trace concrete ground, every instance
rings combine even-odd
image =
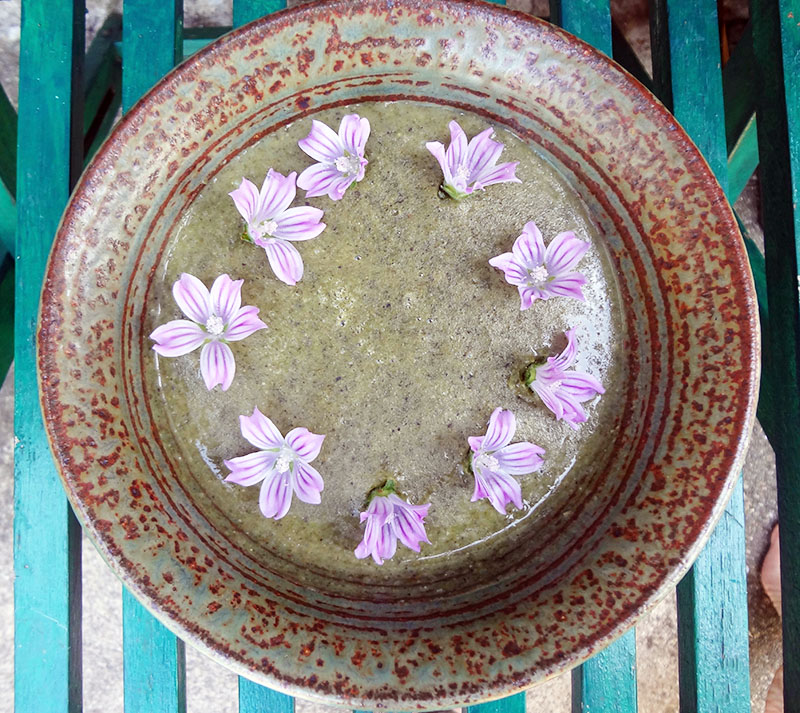
[[[758,573],[777,514],[774,463],[774,455],[761,429],[757,426],[744,470],[745,493],[752,700],[754,712],[761,713],[767,688],[780,661],[780,621],[759,584]],[[84,709],[86,713],[122,713],[121,586],[86,538],[83,545],[84,649]],[[8,593],[0,601],[0,712],[13,710],[13,559],[12,555],[13,477],[13,370],[0,391],[0,590]],[[644,713],[677,713],[679,709],[675,602],[674,593],[659,605],[636,627],[639,708]],[[236,676],[192,649],[187,647],[187,706],[190,713],[234,713],[236,709]],[[20,11],[19,0],[0,0],[0,81],[11,99],[16,105]],[[612,3],[615,17],[644,62],[649,67],[649,37],[647,27],[646,0],[621,0]],[[567,673],[527,692],[528,711],[556,713],[570,712],[570,679]],[[231,1],[185,0],[186,26],[231,24]],[[759,239],[758,185],[754,178],[736,207],[754,238]],[[120,6],[119,0],[90,0],[87,16],[87,36],[92,37],[110,9]],[[724,5],[724,17],[733,37],[746,16],[746,0],[731,0]],[[520,0],[508,3],[539,15],[547,14],[547,0]],[[326,707],[298,701],[297,708],[300,713],[325,713]]]

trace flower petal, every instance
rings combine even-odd
[[[579,401],[585,401],[592,398],[596,395],[605,393],[605,390],[599,380],[587,373],[571,371],[566,373],[562,381],[562,390]]]
[[[264,242],[263,246],[265,250],[272,269],[278,279],[289,285],[295,285],[302,277],[304,269],[302,259],[296,248],[289,242],[277,239],[271,239]]]
[[[150,334],[150,338],[157,342],[152,349],[164,357],[178,357],[186,354],[201,346],[208,336],[196,323],[186,320],[174,320],[158,327]]]
[[[304,462],[295,462],[291,476],[293,489],[298,498],[304,502],[314,504],[318,504],[322,501],[320,494],[324,487],[323,479],[316,469]]]
[[[223,274],[218,276],[212,285],[210,292],[210,304],[213,313],[222,319],[226,325],[230,322],[240,309],[242,300],[241,295],[243,280],[232,280],[229,275]]]
[[[523,507],[520,484],[515,478],[504,473],[484,470],[480,475],[475,474],[476,486],[471,502],[486,497],[494,508],[501,514],[506,515],[506,505],[511,501],[519,510]]]
[[[566,369],[573,363],[577,353],[578,342],[575,336],[575,329],[571,328],[564,333],[567,339],[567,344],[564,350],[555,358],[551,357],[547,361],[560,369]]]
[[[232,382],[235,372],[235,361],[232,351],[227,344],[217,341],[213,341],[204,345],[200,355],[200,369],[207,388],[211,391],[217,384],[221,385],[222,391],[226,391]]]
[[[276,220],[277,227],[273,236],[278,239],[297,241],[307,240],[317,237],[325,228],[327,224],[320,222],[324,212],[317,208],[302,206],[286,209]]]
[[[566,231],[558,234],[547,247],[545,261],[548,272],[552,275],[558,275],[572,270],[588,250],[590,246],[588,242],[578,239],[572,231]]]
[[[439,164],[444,176],[444,183],[450,183],[452,180],[452,175],[448,167],[445,149],[442,143],[438,142],[426,142],[426,147],[429,151],[436,159]]]
[[[270,168],[260,191],[258,208],[253,221],[257,223],[269,219],[276,219],[282,212],[286,210],[294,199],[296,194],[296,171],[286,176]]]
[[[451,136],[451,140],[446,152],[447,167],[451,178],[454,177],[459,167],[466,161],[468,149],[468,144],[466,134],[457,122],[453,120],[449,124],[449,128]]]
[[[343,147],[338,135],[329,127],[325,124],[317,120],[312,120],[312,129],[306,138],[299,141],[298,146],[308,155],[317,161],[327,163],[331,163],[337,158],[343,155]]]
[[[257,187],[252,182],[245,178],[243,178],[238,188],[229,193],[238,211],[245,221],[249,223],[255,215],[258,209],[259,199],[259,193]]]
[[[262,320],[258,318],[259,308],[254,306],[245,306],[238,311],[224,333],[223,338],[228,341],[239,341],[259,330],[268,327]]]
[[[539,298],[545,297],[547,296],[541,294],[541,290],[534,287],[528,287],[518,286],[518,289],[521,300],[521,305],[520,310],[523,311],[529,309],[534,301]]]
[[[420,542],[429,542],[424,525],[424,519],[431,504],[415,507],[401,500],[398,496],[391,494],[389,498],[394,507],[395,517],[391,523],[396,537],[407,547],[416,552],[420,552]]]
[[[564,414],[564,408],[565,404],[563,399],[548,385],[541,383],[536,379],[530,384],[530,388],[539,396],[547,408],[559,419],[563,418]]]
[[[499,464],[499,470],[511,475],[527,475],[539,469],[543,462],[542,456],[545,451],[541,447],[529,442],[520,442],[518,443],[510,444],[493,453]]]
[[[285,441],[279,430],[272,421],[255,407],[251,416],[241,415],[239,419],[242,436],[249,442],[256,447],[263,450],[279,449],[284,445]]]
[[[259,507],[264,517],[278,519],[284,517],[290,508],[292,500],[293,492],[289,479],[289,473],[277,473],[273,471],[271,475],[267,476],[262,484],[259,496]]]
[[[491,137],[494,133],[494,129],[490,127],[469,140],[466,161],[470,171],[470,182],[480,182],[483,175],[491,171],[503,150],[503,144],[492,140]]]
[[[187,273],[182,273],[179,279],[173,284],[172,291],[175,300],[182,312],[190,319],[201,324],[205,324],[211,315],[211,307],[209,291],[197,277]]]
[[[581,287],[586,284],[586,280],[585,276],[578,272],[569,272],[558,275],[544,285],[542,289],[551,296],[561,296],[568,297],[584,301],[585,298],[582,292]]]
[[[503,271],[507,283],[514,285],[525,285],[529,279],[529,275],[517,257],[512,253],[505,253],[489,260],[489,264],[494,267]]]
[[[362,118],[356,114],[351,114],[343,117],[339,129],[338,136],[342,145],[351,155],[364,156],[365,146],[370,134],[370,125],[368,119]]]
[[[512,162],[498,165],[490,170],[487,170],[481,175],[480,180],[476,180],[473,187],[475,190],[485,188],[486,186],[502,182],[514,182],[521,183],[521,180],[516,177],[515,172],[519,162]]]
[[[298,457],[304,461],[311,462],[318,456],[325,437],[324,435],[315,434],[304,428],[293,428],[286,436],[286,442]]]
[[[533,221],[530,221],[524,225],[521,235],[516,239],[512,248],[512,252],[522,266],[530,269],[543,266],[546,252],[541,232]]]
[[[341,173],[333,166],[329,164],[317,163],[306,168],[300,175],[297,180],[297,186],[306,191],[307,198],[325,195],[330,195],[333,185],[341,180]]]
[[[480,448],[485,452],[493,452],[507,445],[512,439],[516,429],[516,422],[514,414],[509,410],[504,410],[501,408],[496,408],[493,412],[490,418],[485,437]]]
[[[244,486],[251,486],[263,480],[273,466],[278,454],[262,451],[258,451],[253,453],[223,461],[225,465],[232,472],[225,478],[225,482],[229,482]]]

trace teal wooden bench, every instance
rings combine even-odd
[[[52,463],[38,407],[34,340],[39,294],[49,247],[70,190],[83,166],[108,132],[119,107],[127,108],[175,64],[229,28],[182,31],[182,0],[125,0],[124,18],[112,17],[85,53],[83,0],[22,0],[19,121],[5,95],[0,91],[0,282],[2,304],[16,307],[0,313],[0,377],[15,359],[16,417],[14,554],[15,558],[15,707],[21,713],[65,713],[82,709],[80,532]],[[800,711],[800,328],[799,270],[800,206],[800,0],[751,0],[751,22],[723,73],[721,66],[716,0],[650,0],[654,77],[647,76],[619,32],[613,32],[608,0],[550,0],[551,19],[621,62],[664,101],[698,144],[733,203],[758,165],[760,169],[767,258],[748,240],[764,336],[764,374],[758,416],[777,454],[783,600],[785,710]],[[677,588],[681,712],[749,711],[750,701],[742,481],[698,562]],[[184,646],[130,596],[123,593],[125,713],[179,712],[185,710]],[[637,709],[634,631],[630,632],[572,673],[572,711],[630,713]],[[239,712],[293,713],[294,700],[240,678]],[[233,19],[237,26],[285,6],[278,0],[234,0]],[[470,708],[471,713],[525,713],[524,693]]]

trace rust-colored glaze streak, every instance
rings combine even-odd
[[[690,563],[721,512],[743,454],[754,413],[759,349],[754,296],[744,248],[722,192],[686,134],[640,85],[582,42],[542,22],[497,6],[458,0],[443,5],[417,0],[332,0],[274,14],[214,43],[167,77],[123,119],[86,172],[65,214],[46,273],[38,338],[41,397],[48,433],[69,498],[116,571],[181,635],[231,667],[292,694],[308,694],[359,709],[432,709],[462,705],[514,692],[566,666],[576,665],[631,624]],[[199,512],[171,447],[173,434],[158,430],[153,408],[158,386],[149,381],[151,353],[145,331],[154,281],[182,213],[231,157],[287,123],[330,107],[409,98],[471,111],[510,128],[555,163],[589,205],[619,277],[628,388],[613,448],[581,501],[572,504],[573,531],[559,526],[567,511],[552,512],[540,525],[556,534],[506,554],[491,577],[454,570],[435,583],[405,582],[371,588],[330,571],[306,570],[263,547],[255,558],[209,524],[223,519]]]

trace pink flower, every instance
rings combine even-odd
[[[543,461],[542,456],[545,452],[541,447],[529,442],[510,443],[516,429],[515,415],[510,411],[496,408],[491,415],[485,436],[468,438],[471,451],[471,466],[475,479],[475,487],[471,502],[487,498],[495,509],[502,514],[506,514],[506,505],[511,501],[519,510],[523,507],[520,484],[515,477],[532,473],[540,468]]]
[[[510,253],[505,253],[489,260],[489,264],[503,271],[507,282],[517,286],[521,300],[521,310],[527,310],[536,299],[548,299],[552,297],[562,296],[585,300],[580,287],[586,283],[585,275],[573,270],[589,248],[589,243],[578,239],[572,231],[559,233],[545,249],[541,233],[532,220],[524,226],[522,234],[516,239]]]
[[[324,486],[322,477],[316,469],[309,465],[319,454],[325,436],[312,433],[305,428],[293,428],[284,438],[272,421],[261,413],[258,408],[254,408],[252,416],[240,416],[240,425],[243,438],[261,450],[223,462],[231,472],[224,480],[247,487],[262,482],[259,498],[259,508],[264,516],[278,520],[285,516],[290,508],[294,494],[305,503],[318,504],[322,501],[320,494]]]
[[[384,560],[392,558],[396,552],[397,540],[413,551],[420,552],[420,542],[429,542],[425,531],[424,520],[427,515],[430,504],[415,506],[401,499],[395,492],[394,481],[388,480],[384,485],[374,491],[366,511],[360,514],[361,523],[367,522],[363,539],[356,549],[355,554],[359,560],[371,556],[378,565],[382,565]]]
[[[173,285],[172,290],[175,301],[189,320],[173,320],[155,329],[149,337],[158,343],[152,349],[164,357],[177,357],[187,354],[202,345],[200,360],[201,373],[209,391],[220,383],[224,392],[229,388],[235,373],[235,360],[228,342],[238,341],[267,326],[258,316],[259,308],[252,306],[241,306],[241,292],[243,280],[234,281],[226,274],[218,275],[209,291],[199,279],[184,272]]]
[[[549,357],[544,364],[530,364],[525,373],[525,384],[541,398],[544,403],[555,415],[557,420],[564,420],[576,431],[580,423],[585,422],[588,418],[581,404],[591,399],[598,394],[603,394],[605,390],[598,380],[591,375],[574,370],[566,371],[574,362],[577,350],[577,341],[574,336],[574,328],[565,332],[568,342],[563,352],[556,357]]]
[[[229,193],[237,209],[247,223],[245,239],[265,249],[272,270],[279,279],[289,285],[293,285],[302,278],[304,266],[300,254],[290,241],[309,240],[319,235],[326,226],[321,221],[323,210],[305,206],[289,208],[296,195],[295,171],[286,177],[270,168],[259,192],[249,179],[243,178],[239,188]]]
[[[338,135],[324,123],[316,120],[312,120],[312,129],[307,137],[298,142],[301,149],[312,158],[319,162],[305,169],[298,178],[297,185],[307,191],[306,198],[327,195],[333,200],[340,200],[349,186],[354,182],[359,182],[363,179],[368,162],[364,157],[365,146],[370,133],[370,125],[368,120],[351,113],[341,119]]]
[[[452,140],[446,151],[440,142],[427,142],[426,147],[438,161],[444,175],[442,190],[455,200],[460,200],[478,189],[483,189],[489,185],[502,182],[522,182],[514,175],[518,162],[495,165],[503,149],[503,144],[492,140],[494,129],[489,127],[467,143],[466,135],[456,121],[450,121],[449,126]]]

